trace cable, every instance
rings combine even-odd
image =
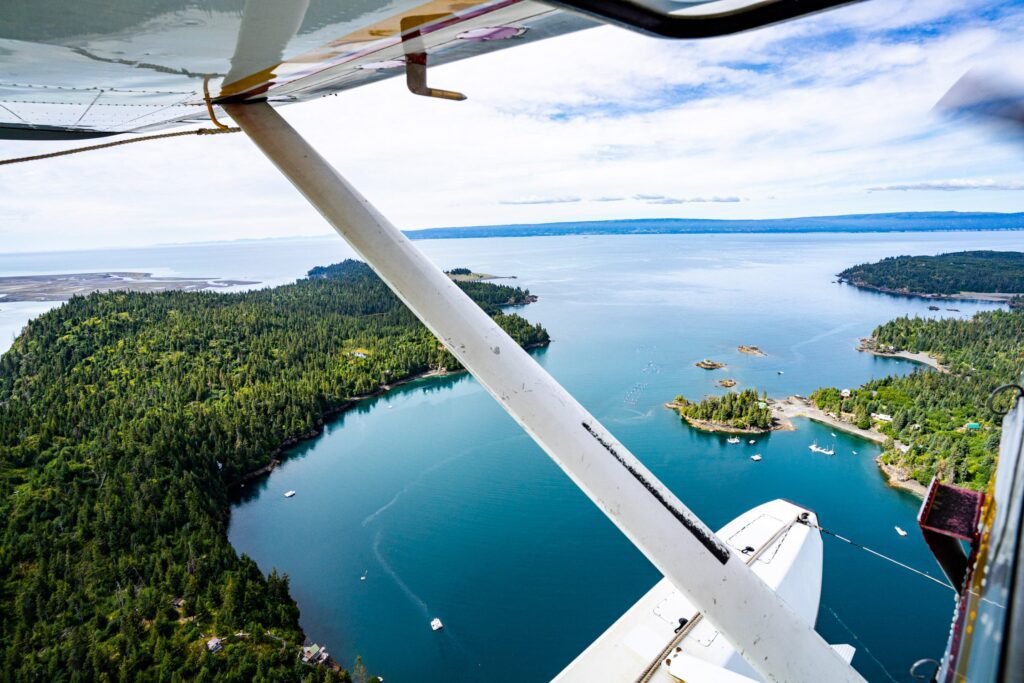
[[[876,556],[930,580],[946,588],[956,591],[953,586],[927,573],[912,567],[901,562],[851,540],[836,533],[816,525],[816,528],[823,533],[830,535],[840,540],[853,546],[866,551]]]
[[[159,134],[76,148],[63,150],[44,154],[0,160],[0,166],[52,158],[118,146],[153,140],[191,135],[211,135],[240,132],[240,128],[232,127],[230,128],[216,129],[204,128],[193,130]]]
[[[838,615],[830,606],[822,604],[832,615],[841,626],[858,642],[865,653],[874,661],[892,683],[898,683],[896,680],[882,663],[871,651],[867,646],[856,634]]]

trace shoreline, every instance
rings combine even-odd
[[[769,399],[768,403],[774,417],[788,421],[796,417],[803,417],[843,432],[883,446],[890,438],[874,429],[861,429],[850,423],[832,416],[813,405],[809,399],[794,395],[781,400]],[[875,459],[876,464],[890,487],[901,489],[923,498],[927,490],[925,486],[909,477],[908,473],[899,466],[882,463],[880,453]]]
[[[449,370],[442,368],[435,368],[414,374],[387,384],[380,385],[377,389],[369,393],[350,397],[338,405],[325,410],[318,418],[315,427],[308,432],[287,438],[269,452],[270,461],[266,465],[246,473],[227,485],[229,493],[243,484],[270,473],[283,462],[282,456],[285,451],[303,442],[316,438],[322,434],[327,422],[348,411],[361,402],[382,396],[396,388],[419,380],[448,377],[468,373],[466,369]],[[549,345],[550,341],[546,343],[535,343],[521,347],[527,351],[542,348]]]
[[[963,291],[952,294],[941,294],[909,291],[868,284],[862,281],[848,280],[840,277],[837,282],[862,289],[897,296],[917,298],[938,301],[969,301],[991,303],[1008,303],[1014,296],[1020,296],[1024,293],[978,292]]]
[[[905,350],[888,352],[884,351],[880,351],[875,348],[875,340],[870,338],[863,338],[856,351],[868,353],[877,357],[902,359],[928,366],[943,374],[951,374],[950,370],[939,362],[936,358],[924,352],[910,352]]]

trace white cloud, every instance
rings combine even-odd
[[[992,21],[989,3],[942,0],[875,0],[767,29],[709,41],[669,42],[606,27],[523,46],[434,69],[432,82],[469,94],[461,104],[411,96],[400,78],[281,110],[286,118],[400,228],[642,217],[750,218],[914,210],[1024,210],[1024,195],[1013,192],[865,192],[865,188],[918,184],[934,178],[984,178],[999,186],[1018,182],[1022,150],[1002,142],[990,129],[942,119],[931,108],[969,67],[1008,69],[1024,62],[1024,10],[1011,6]],[[149,143],[32,164],[0,168],[0,249],[13,251],[329,233],[323,221],[241,134]],[[0,158],[57,149],[54,143],[0,142]],[[664,201],[623,199],[635,195],[659,196]]]
[[[879,186],[868,188],[868,192],[885,191],[966,191],[971,190],[1020,191],[1024,190],[1024,183],[1018,182],[998,182],[991,179],[955,179],[951,180],[927,181]]]
[[[576,203],[580,201],[580,197],[553,197],[549,198],[537,197],[527,197],[527,198],[511,200],[501,200],[497,203],[505,205],[526,205],[549,204],[553,204]]]

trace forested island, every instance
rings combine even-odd
[[[1024,367],[1024,311],[996,311],[979,312],[971,320],[951,319],[933,320],[903,317],[876,328],[871,337],[877,345],[901,351],[927,354],[941,363],[948,373],[920,369],[904,377],[886,377],[845,392],[837,388],[817,389],[810,398],[819,408],[859,427],[873,428],[889,437],[880,460],[889,472],[927,484],[935,474],[948,482],[983,490],[992,475],[1000,437],[1000,418],[985,407],[991,390],[1002,384],[1018,382]]]
[[[0,513],[4,522],[0,560],[0,681],[348,681],[349,674],[337,667],[303,665],[298,656],[304,639],[286,574],[263,575],[251,558],[237,556],[227,539],[231,486],[249,473],[266,467],[286,446],[319,433],[326,418],[385,386],[431,371],[458,369],[458,363],[363,263],[348,261],[314,271],[295,284],[245,293],[179,292],[116,292],[79,296],[31,321],[0,361]],[[501,314],[499,306],[530,300],[521,289],[482,283],[459,284],[521,344],[528,347],[548,343],[548,332],[516,315]]]
[[[839,279],[855,286],[889,293],[940,298],[979,298],[978,294],[1003,295],[989,298],[1011,299],[1013,294],[1024,293],[1024,252],[964,251],[931,256],[903,256],[889,257],[875,263],[861,264],[847,269],[838,274]]]
[[[707,431],[734,433],[760,433],[772,430],[774,425],[766,395],[759,395],[755,389],[746,389],[740,392],[728,392],[721,396],[709,396],[698,402],[691,402],[679,394],[672,403],[666,405],[677,411],[684,421],[693,427]]]

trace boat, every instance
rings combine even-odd
[[[908,536],[908,532],[898,526],[895,526],[895,529],[898,534],[902,537]]]
[[[753,439],[751,439],[747,442],[752,445],[756,443],[757,442]]]
[[[854,450],[853,452],[852,450],[852,454],[857,456],[858,452]]]
[[[759,454],[755,454],[751,456],[751,460],[757,462],[761,461],[763,457]]]
[[[296,492],[297,491],[291,490],[288,491],[284,493],[285,498],[290,498],[294,496],[295,496]]]
[[[365,581],[367,577],[368,573],[368,570],[364,570],[364,572],[361,576],[360,579],[361,581]]]
[[[742,441],[737,437],[731,437],[726,440],[728,444],[738,444]]]
[[[818,445],[816,441],[809,446],[809,450],[827,455],[834,455],[835,453],[834,446],[831,450]]]
[[[434,617],[430,623],[431,628],[435,631],[439,631],[444,628],[443,624],[439,618]]]
[[[778,371],[777,372],[778,375],[783,375],[784,373],[784,372],[780,370]]]

